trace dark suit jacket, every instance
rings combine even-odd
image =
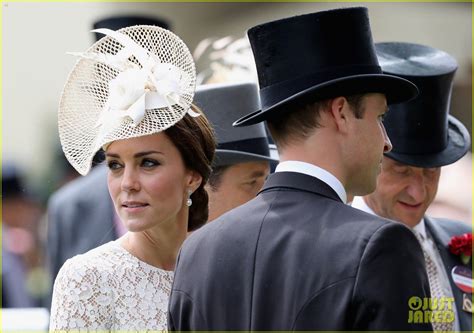
[[[78,254],[82,254],[94,248],[117,238],[114,223],[114,208],[107,188],[107,170],[105,166],[96,166],[87,176],[79,178],[66,185],[52,195],[48,203],[47,247],[47,257],[48,267],[53,281],[66,260]]]
[[[316,178],[293,172],[282,172],[271,175],[257,198],[231,211],[194,233],[185,241],[179,256],[170,300],[169,329],[176,330],[431,330],[431,325],[408,323],[408,301],[411,296],[429,297],[429,284],[424,268],[424,258],[419,244],[411,231],[404,226],[370,215],[344,204],[330,187]]]
[[[431,235],[438,249],[445,267],[452,289],[460,324],[460,329],[463,331],[467,331],[472,332],[472,314],[469,313],[462,310],[463,292],[455,285],[451,275],[451,272],[454,267],[458,265],[464,265],[458,256],[451,254],[448,247],[449,242],[452,236],[457,236],[466,233],[472,233],[472,228],[464,223],[445,219],[431,218],[425,216],[425,224],[428,231]],[[468,267],[472,267],[472,260]]]

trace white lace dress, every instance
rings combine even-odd
[[[173,272],[159,269],[141,261],[129,253],[116,241],[112,241],[82,255],[75,256],[67,261],[59,272],[54,285],[50,325],[50,331],[64,330],[126,331],[159,331],[167,329],[167,315],[168,303],[173,277]]]

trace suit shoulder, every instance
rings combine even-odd
[[[472,226],[462,222],[454,220],[443,218],[435,218],[429,217],[429,222],[433,223],[433,224],[438,226],[451,236],[459,234],[468,233],[472,233]]]
[[[353,238],[361,240],[358,244],[361,244],[361,263],[366,262],[370,262],[383,254],[387,258],[392,256],[399,257],[411,257],[415,252],[421,259],[421,248],[413,232],[408,227],[403,224],[360,211],[364,215],[360,215],[359,219],[362,217],[368,218],[362,223],[358,223],[357,233]],[[375,220],[371,220],[370,217],[375,217]]]
[[[343,215],[349,216],[349,224],[356,223],[358,228],[362,230],[367,229],[368,232],[373,233],[377,231],[385,231],[387,227],[390,231],[393,228],[398,229],[400,228],[410,230],[404,225],[373,214],[368,213],[356,208],[352,207],[349,205],[342,205],[338,209],[341,213]],[[397,225],[394,227],[391,225]]]
[[[238,230],[258,227],[258,223],[254,223],[257,221],[261,221],[270,208],[271,204],[267,200],[263,200],[261,196],[257,196],[257,197],[225,213],[216,219],[206,224],[192,234],[189,238],[201,239],[203,237],[208,238],[212,235],[219,234],[225,237],[226,235],[230,236],[235,234]]]
[[[407,245],[406,242],[409,242],[416,247],[420,247],[415,235],[411,229],[404,225],[404,224],[388,220],[385,220],[383,224],[374,232],[370,239],[369,243],[375,243],[379,242],[381,245],[388,246],[383,242],[391,240],[395,242],[392,243],[395,249],[399,248],[401,244]]]
[[[227,212],[216,219],[206,224],[199,229],[195,231],[186,239],[181,247],[180,253],[187,255],[181,257],[183,262],[188,260],[192,261],[198,258],[220,256],[225,252],[231,250],[236,243],[240,246],[246,246],[250,247],[254,246],[257,241],[261,226],[271,205],[267,200],[263,200],[261,196],[257,197],[242,205]]]

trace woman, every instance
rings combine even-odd
[[[215,148],[214,136],[207,119],[191,104],[195,86],[195,75],[192,57],[185,45],[177,36],[161,28],[149,26],[135,26],[114,32],[106,29],[95,30],[107,35],[85,52],[72,71],[64,88],[59,110],[59,132],[64,152],[71,164],[83,175],[89,171],[95,153],[102,147],[109,170],[108,181],[109,191],[118,215],[129,231],[123,237],[68,260],[61,269],[55,282],[51,312],[50,330],[104,330],[121,331],[166,330],[168,300],[177,254],[188,230],[193,230],[206,223],[208,198],[204,186],[208,178]]]

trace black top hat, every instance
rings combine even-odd
[[[377,60],[372,39],[367,8],[357,7],[325,11],[283,19],[256,26],[247,32],[255,59],[259,80],[262,109],[236,121],[233,126],[249,125],[268,119],[287,110],[289,105],[296,103],[302,104],[339,96],[376,92],[385,94],[389,104],[408,100],[416,96],[417,90],[415,86],[406,80],[382,73]]]
[[[156,18],[141,16],[114,16],[105,18],[93,23],[93,29],[107,28],[115,31],[126,27],[138,25],[152,25],[160,27],[165,29],[170,30],[170,24],[165,20],[161,18]],[[103,34],[97,33],[95,35],[97,41],[103,37]]]
[[[464,125],[452,116],[448,115],[449,111],[453,77],[457,68],[456,60],[448,54],[438,49],[418,44],[393,42],[389,43],[376,43],[376,50],[383,72],[403,77],[415,83],[420,92],[417,98],[411,101],[391,106],[384,121],[385,128],[393,146],[393,150],[385,155],[391,158],[408,165],[427,168],[447,165],[456,161],[466,154],[470,145],[470,136]]]
[[[214,128],[218,144],[216,151],[216,157],[214,161],[214,166],[221,166],[253,161],[266,161],[277,163],[278,161],[270,158],[269,143],[265,128],[263,123],[241,128],[232,127],[232,121],[248,113],[260,108],[258,92],[256,85],[252,83],[240,83],[238,84],[211,84],[199,86],[196,90],[194,98],[194,103],[202,109]]]

